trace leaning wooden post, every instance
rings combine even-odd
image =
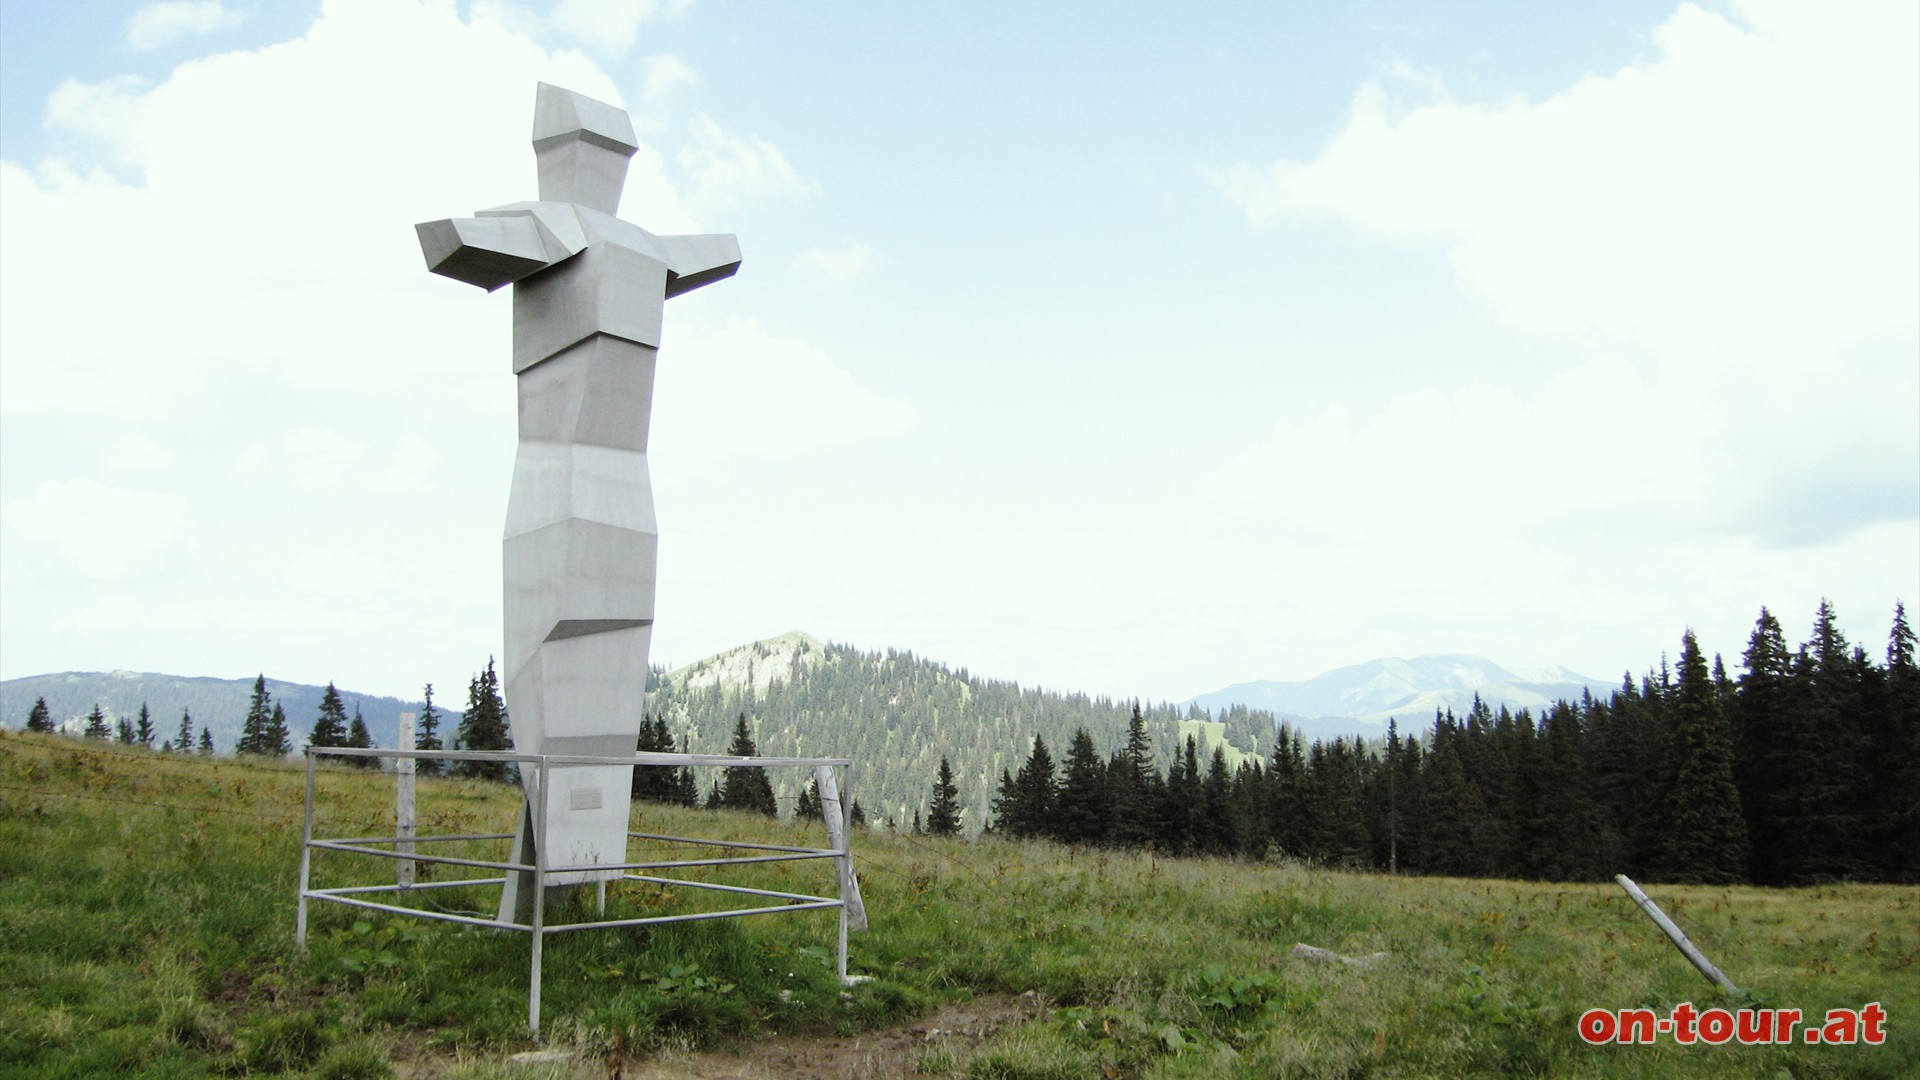
[[[1666,935],[1683,954],[1701,973],[1724,989],[1729,994],[1738,995],[1740,991],[1688,938],[1638,885],[1624,875],[1616,875],[1615,880]]]
[[[416,763],[414,758],[403,756],[396,759],[397,794],[396,818],[398,842],[395,849],[405,855],[413,854],[416,823],[415,814],[415,781]],[[414,750],[416,713],[403,711],[399,715],[397,749]],[[397,884],[403,888],[411,888],[415,882],[416,863],[410,858],[397,859]]]

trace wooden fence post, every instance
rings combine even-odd
[[[1616,875],[1615,880],[1696,968],[1705,976],[1722,987],[1728,994],[1737,995],[1741,992],[1688,938],[1636,883],[1624,875]]]

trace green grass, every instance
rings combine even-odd
[[[940,1002],[1034,990],[1056,1003],[1051,1016],[917,1058],[928,1075],[980,1077],[1185,1076],[1920,1076],[1920,889],[1848,885],[1792,891],[1643,885],[1755,1002],[1808,1013],[1881,1001],[1891,1020],[1883,1047],[1584,1046],[1573,1029],[1583,1009],[1730,1003],[1692,970],[1616,887],[1364,876],[1288,865],[1181,860],[993,840],[951,842],[862,832],[854,841],[873,930],[853,937],[853,970],[876,979],[844,994],[834,978],[831,911],[549,937],[544,1000],[547,1039],[594,1062],[673,1049],[742,1046],[764,1033],[849,1033],[893,1025]],[[527,937],[315,904],[307,955],[292,944],[303,772],[297,767],[185,758],[9,733],[0,737],[0,1074],[45,1077],[115,1075],[510,1076],[505,1056],[532,1046],[525,1033]],[[516,788],[422,780],[423,832],[505,831],[518,809]],[[320,833],[371,836],[391,829],[392,778],[325,770]],[[786,822],[647,807],[647,831],[818,843],[817,833]],[[830,863],[800,863],[706,872],[704,878],[800,892],[832,892]],[[624,883],[611,891],[609,914],[685,910],[691,892]],[[317,854],[316,884],[372,883],[392,872],[383,861]],[[1290,958],[1294,942],[1391,959],[1364,972]],[[452,909],[491,913],[495,889],[415,894]],[[550,912],[550,919],[590,914],[576,899]]]

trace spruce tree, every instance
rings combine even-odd
[[[1017,814],[1014,808],[1016,793],[1015,781],[1011,773],[1003,767],[997,791],[990,805],[991,819],[986,825],[985,832],[1014,836],[1020,835],[1017,826]]]
[[[444,744],[438,734],[440,723],[439,712],[433,702],[433,685],[427,682],[424,689],[424,702],[416,727],[414,749],[422,751],[439,751],[444,749]],[[416,774],[424,776],[439,776],[445,772],[446,762],[432,758],[416,759]]]
[[[942,756],[930,797],[927,825],[930,835],[951,836],[959,833],[961,808],[958,800],[958,791],[953,782],[951,769],[948,759]]]
[[[1838,628],[1832,603],[1820,602],[1812,637],[1794,657],[1781,749],[1775,785],[1768,793],[1779,830],[1774,861],[1780,884],[1804,885],[1861,876],[1872,862],[1863,847],[1865,840],[1860,801],[1864,793],[1866,742],[1860,726],[1860,693],[1865,672]]]
[[[198,753],[202,756],[213,756],[215,752],[214,741],[210,727],[203,727],[198,742]]]
[[[770,782],[764,769],[756,767],[727,768],[719,805],[727,808],[761,813],[770,817],[777,816],[777,802]],[[745,716],[743,712],[738,716],[732,741],[726,753],[738,757],[754,757],[759,755]]]
[[[470,680],[468,701],[456,733],[455,749],[465,751],[502,751],[512,749],[504,703],[500,697],[498,677],[494,669],[494,659],[490,657],[484,670]],[[463,761],[454,763],[453,772],[457,775],[478,779],[505,781],[511,776],[507,763],[487,761]]]
[[[795,814],[796,820],[823,820],[822,806],[817,791],[817,785],[815,779],[809,778],[803,786],[800,794],[796,801]]]
[[[1693,631],[1683,634],[1679,681],[1664,745],[1664,795],[1658,816],[1665,824],[1666,843],[1661,847],[1654,874],[1662,881],[1725,884],[1747,880],[1747,832],[1734,779],[1734,757],[1730,732],[1720,709],[1719,696]]]
[[[44,696],[39,696],[31,708],[25,726],[26,731],[39,733],[51,733],[55,728]]]
[[[244,718],[240,737],[235,747],[235,754],[265,755],[275,753],[276,742],[271,742],[270,726],[272,721],[272,710],[271,697],[265,686],[263,673],[256,679],[247,713]]]
[[[1057,841],[1069,844],[1097,844],[1105,841],[1108,818],[1105,765],[1101,760],[1090,736],[1084,728],[1077,728],[1070,742],[1050,832]]]
[[[1012,781],[1010,806],[1002,815],[1000,827],[1004,832],[1017,837],[1041,836],[1050,833],[1057,796],[1053,759],[1044,739],[1036,735],[1028,758]]]
[[[348,730],[346,746],[357,748],[372,748],[374,744],[357,702],[354,714]],[[379,769],[380,759],[375,757],[355,757],[349,759],[355,767],[366,769]]]
[[[193,748],[194,732],[194,725],[189,711],[184,709],[177,733],[172,742],[178,751],[184,753],[190,752]]]
[[[349,746],[347,722],[343,703],[334,684],[330,681],[323,695],[318,716],[312,728],[308,741],[311,746],[325,748]]]
[[[1383,787],[1386,834],[1386,872],[1397,875],[1401,867],[1417,867],[1417,846],[1409,843],[1409,828],[1405,828],[1405,822],[1419,819],[1416,796],[1419,789],[1419,743],[1400,738],[1400,723],[1389,716],[1386,720],[1386,772]]]
[[[677,803],[688,808],[696,808],[699,804],[699,797],[697,780],[691,766],[683,766],[676,773],[675,795]],[[690,753],[690,743],[684,740],[679,751],[684,754]]]
[[[1202,853],[1216,856],[1231,854],[1239,848],[1240,840],[1232,816],[1232,774],[1227,765],[1223,747],[1215,745],[1205,779],[1199,785],[1200,798],[1196,832],[1197,846]]]
[[[132,724],[124,717],[119,717],[115,724],[115,741],[122,745],[132,745],[136,742],[135,732]]]
[[[1791,724],[1792,661],[1780,622],[1762,606],[1744,656],[1745,670],[1738,680],[1733,723],[1735,734],[1735,775],[1748,828],[1752,878],[1757,884],[1772,885],[1782,882],[1781,848],[1786,796],[1798,749],[1786,742]]]
[[[676,767],[669,765],[639,765],[634,768],[630,796],[635,800],[670,804],[682,802]],[[650,720],[644,717],[636,743],[636,751],[646,753],[672,753],[676,748],[664,717],[656,716]]]
[[[1920,881],[1920,664],[1916,664],[1916,639],[1902,605],[1897,602],[1886,655],[1883,718],[1874,753],[1878,799],[1883,808],[1881,838],[1883,879],[1888,881],[1910,883]]]
[[[1577,709],[1564,701],[1554,704],[1542,721],[1539,738],[1541,789],[1538,872],[1541,877],[1555,881],[1604,880],[1607,875],[1599,844],[1601,832],[1591,793],[1591,782],[1585,760],[1585,736]]]
[[[1268,831],[1270,844],[1286,857],[1298,859],[1307,857],[1305,791],[1306,771],[1305,754],[1300,733],[1284,722],[1278,728],[1276,745],[1268,775]]]
[[[1152,745],[1140,707],[1136,702],[1130,717],[1126,744],[1108,773],[1107,782],[1111,811],[1111,823],[1107,838],[1123,848],[1144,846],[1156,837],[1158,812],[1163,799],[1163,783],[1152,762]]]
[[[113,738],[113,733],[99,705],[96,703],[86,719],[86,725],[84,729],[84,738],[104,741]]]
[[[155,733],[151,715],[147,703],[143,701],[137,719],[134,729],[135,740],[141,745],[152,750]]]
[[[1174,754],[1161,789],[1162,804],[1156,817],[1158,828],[1155,842],[1161,852],[1176,856],[1196,851],[1195,826],[1200,800],[1199,770],[1196,740],[1189,734],[1184,743],[1184,754]]]
[[[1481,876],[1490,873],[1492,863],[1484,802],[1477,786],[1462,766],[1460,745],[1467,737],[1449,715],[1445,723],[1437,723],[1426,777],[1425,868],[1428,872],[1458,876]]]
[[[273,757],[285,757],[292,749],[290,730],[282,705],[276,701],[274,705],[263,744],[266,748],[264,752]]]

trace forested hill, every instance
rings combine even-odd
[[[1022,687],[1014,682],[982,679],[905,651],[866,652],[796,633],[750,644],[654,677],[647,712],[665,717],[678,743],[695,752],[726,753],[737,716],[746,715],[760,753],[777,756],[853,757],[855,795],[876,820],[890,815],[904,827],[925,804],[940,758],[947,756],[960,791],[965,829],[978,831],[1003,769],[1018,770],[1037,734],[1062,751],[1077,727],[1086,727],[1104,754],[1123,743],[1133,703]],[[44,696],[55,726],[77,736],[96,703],[111,725],[149,705],[157,744],[175,736],[183,709],[191,712],[196,730],[211,728],[219,753],[233,752],[254,680],[201,678],[134,672],[69,672],[0,682],[0,726],[22,727],[35,700]],[[1201,709],[1143,704],[1157,759],[1164,763],[1189,733],[1207,754],[1218,744],[1236,766],[1245,754],[1269,758],[1274,745],[1274,717],[1236,706],[1213,719]],[[324,687],[266,679],[273,702],[284,706],[293,745],[302,746],[313,725]],[[421,703],[342,690],[348,714],[362,710],[376,746],[393,746],[399,711],[420,711]],[[437,688],[443,737],[452,740],[468,697],[458,688]],[[790,812],[803,779],[795,769],[771,772],[783,812]]]
[[[1086,728],[1104,755],[1122,746],[1135,703],[1049,691],[981,677],[903,651],[865,652],[796,632],[753,644],[657,676],[648,711],[665,717],[674,735],[696,752],[725,752],[737,717],[744,714],[762,755],[853,757],[853,794],[874,819],[890,816],[903,826],[924,806],[942,755],[950,761],[963,808],[963,829],[979,830],[1004,770],[1017,771],[1038,735],[1057,753],[1063,752],[1076,728]],[[1238,706],[1212,718],[1199,709],[1141,703],[1157,761],[1167,762],[1188,734],[1196,736],[1203,758],[1221,745],[1234,766],[1246,755],[1270,758],[1274,744],[1274,717]],[[798,793],[799,775],[773,775],[784,813]]]

